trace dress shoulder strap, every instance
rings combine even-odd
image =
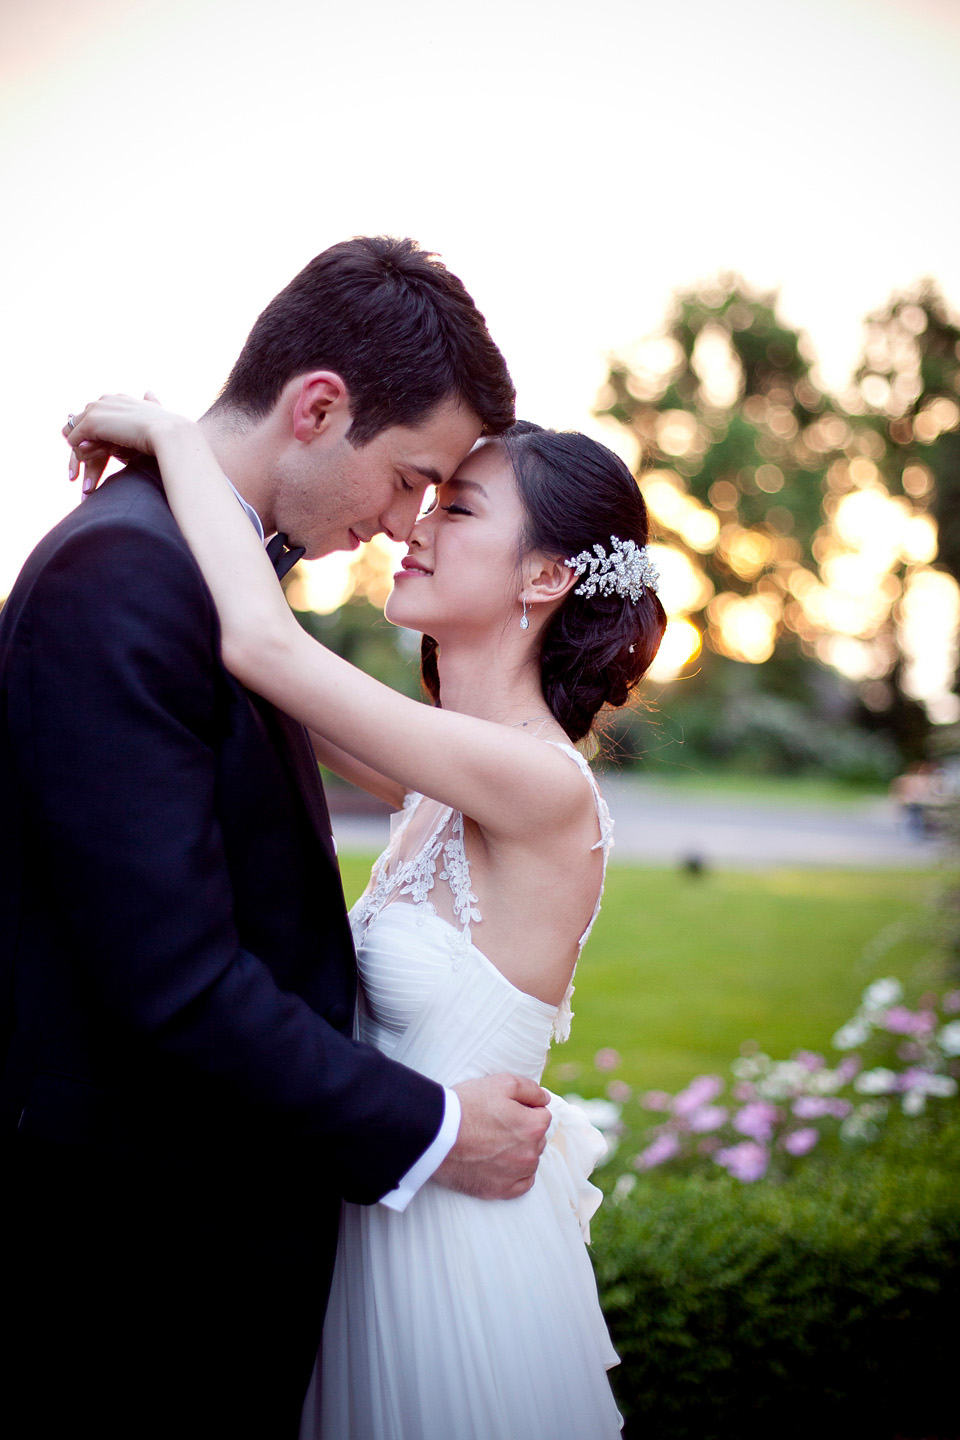
[[[588,780],[592,792],[599,825],[599,838],[590,849],[602,851],[602,866],[600,890],[589,922],[578,943],[578,959],[600,912],[609,853],[613,846],[613,820],[593,773],[583,755],[572,746],[561,742],[545,741],[571,758]],[[563,1041],[569,1038],[571,1022],[573,1017],[571,1002],[574,989],[573,975],[554,1022],[553,1033],[556,1040]]]
[[[601,888],[593,914],[585,932],[579,942],[579,948],[582,949],[599,914],[609,854],[614,844],[613,833],[614,827],[611,815],[593,773],[583,755],[572,746],[559,742],[548,742],[572,759],[588,780],[591,788],[597,813],[600,834],[599,838],[591,848],[602,850],[602,865]]]

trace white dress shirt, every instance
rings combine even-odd
[[[440,1128],[433,1142],[401,1179],[396,1188],[382,1197],[378,1203],[401,1213],[425,1182],[430,1179],[450,1152],[457,1139],[461,1118],[461,1105],[456,1092],[444,1086],[445,1106]],[[264,528],[258,513],[228,480],[238,501],[254,527],[262,544],[265,540]]]

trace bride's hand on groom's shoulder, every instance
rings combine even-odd
[[[126,462],[134,460],[138,454],[156,454],[157,440],[167,429],[187,426],[193,423],[161,407],[155,395],[148,391],[142,400],[122,394],[108,394],[89,404],[79,414],[70,416],[62,432],[71,450],[67,479],[76,480],[83,466],[82,494],[86,495],[96,488],[110,459],[116,458]]]
[[[454,1087],[461,1103],[462,1117],[456,1144],[433,1178],[446,1187],[481,1198],[502,1199],[516,1198],[532,1188],[551,1118],[547,1108],[548,1094],[535,1082],[526,1078],[503,1074],[464,1082]]]

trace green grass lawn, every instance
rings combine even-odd
[[[930,946],[920,932],[924,907],[934,876],[910,871],[716,871],[696,880],[674,870],[611,865],[602,911],[581,962],[574,1002],[575,1017],[571,1041],[555,1049],[544,1082],[562,1091],[581,1084],[585,1093],[598,1093],[607,1078],[593,1075],[592,1058],[599,1047],[614,1047],[623,1057],[618,1077],[641,1087],[677,1089],[697,1073],[725,1070],[746,1039],[779,1058],[800,1047],[825,1048],[835,1030],[855,1009],[863,986],[878,974],[896,974],[906,982]],[[351,902],[365,885],[370,861],[345,855],[342,864],[346,892]],[[906,931],[881,959],[864,958],[864,950],[882,930],[901,923]]]
[[[754,775],[716,769],[704,771],[688,765],[640,765],[620,772],[626,783],[635,780],[640,784],[652,784],[675,793],[718,797],[772,808],[784,805],[836,809],[840,810],[861,807],[888,794],[888,786],[878,784],[853,785],[824,776]]]

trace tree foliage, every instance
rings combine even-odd
[[[733,275],[676,297],[664,336],[612,361],[596,413],[631,432],[643,461],[641,481],[657,530],[668,548],[664,577],[668,611],[692,618],[706,645],[694,692],[724,671],[712,657],[763,668],[773,693],[806,691],[811,715],[827,691],[832,706],[894,736],[904,757],[924,753],[929,722],[918,650],[916,616],[934,594],[928,576],[934,563],[960,581],[960,332],[930,281],[867,318],[862,359],[850,389],[838,398],[820,388],[807,340],[778,317],[775,295],[757,293]]]

